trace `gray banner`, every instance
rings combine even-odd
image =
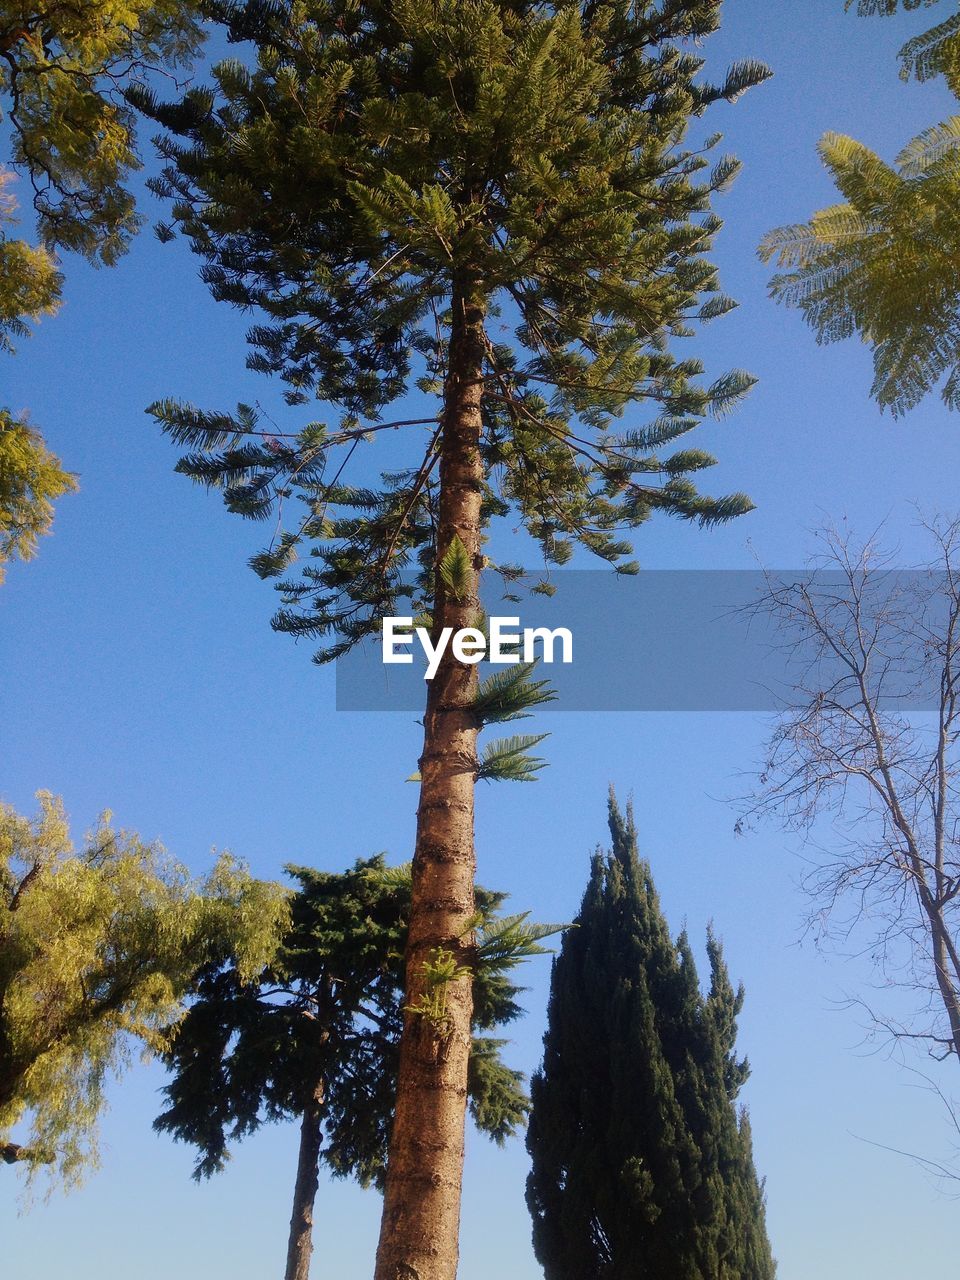
[[[935,707],[940,676],[923,664],[921,626],[927,637],[945,628],[950,604],[934,573],[883,570],[861,584],[833,571],[645,571],[633,578],[594,570],[561,570],[547,576],[556,593],[548,597],[529,590],[544,577],[533,570],[526,586],[510,587],[520,601],[505,600],[499,579],[489,577],[482,595],[488,617],[519,619],[520,628],[566,628],[572,635],[572,662],[560,663],[560,644],[555,645],[555,662],[539,662],[536,678],[549,678],[558,696],[542,710],[581,711],[770,711],[781,709],[794,687],[827,687],[850,674],[847,665],[796,612],[805,597],[840,627],[862,619],[883,622],[883,698],[898,700],[904,710]],[[420,712],[423,708],[427,659],[417,638],[398,651],[413,655],[412,665],[385,665],[382,642],[362,644],[336,662],[337,710]],[[481,679],[497,668],[486,661],[480,664]],[[780,606],[770,609],[771,591],[778,595]],[[869,655],[879,675],[877,652]]]

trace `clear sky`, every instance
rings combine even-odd
[[[410,716],[336,713],[331,672],[312,665],[309,649],[269,630],[274,594],[244,564],[262,537],[172,471],[176,454],[142,412],[151,399],[174,394],[210,408],[255,398],[282,416],[279,388],[243,370],[245,318],[208,298],[184,243],[161,246],[147,233],[116,270],[96,272],[69,261],[65,308],[2,366],[3,402],[27,408],[82,484],[80,495],[64,499],[37,562],[13,566],[0,593],[0,793],[23,811],[41,786],[63,794],[78,834],[107,806],[119,824],[156,838],[199,873],[210,864],[212,847],[230,848],[266,877],[291,860],[333,869],[380,849],[401,861],[412,851],[418,730]],[[798,847],[773,827],[737,840],[729,798],[759,760],[769,721],[755,714],[552,714],[548,769],[537,785],[481,788],[478,799],[479,878],[543,920],[568,920],[578,908],[592,848],[605,838],[605,789],[634,796],[639,830],[672,924],[700,940],[711,918],[724,940],[731,972],[748,990],[739,1039],[754,1068],[745,1095],[751,1109],[758,1167],[767,1179],[769,1229],[783,1280],[888,1280],[943,1271],[956,1254],[956,1203],[939,1195],[915,1165],[871,1143],[941,1156],[947,1152],[944,1120],[933,1099],[887,1057],[865,1051],[858,1017],[841,1002],[870,977],[862,962],[820,956],[802,937]],[[770,304],[754,246],[769,227],[800,219],[835,197],[813,150],[824,129],[849,132],[891,157],[912,134],[950,112],[945,90],[899,82],[894,52],[930,15],[868,20],[844,13],[841,0],[727,0],[724,29],[705,46],[714,74],[735,57],[760,56],[776,78],[710,118],[746,169],[719,207],[727,223],[717,247],[724,286],[742,305],[693,344],[716,371],[737,364],[761,378],[743,409],[697,436],[722,462],[708,478],[713,492],[746,489],[758,511],[711,534],[663,519],[640,532],[637,556],[646,567],[731,568],[798,564],[809,547],[808,530],[827,515],[867,532],[883,517],[905,564],[919,554],[914,510],[955,512],[960,423],[933,400],[896,424],[868,401],[869,355],[857,342],[821,350],[797,315]],[[191,1152],[151,1133],[163,1072],[136,1065],[117,1089],[103,1127],[104,1168],[79,1192],[18,1217],[11,1171],[1,1172],[0,1235],[6,1274],[21,1280],[108,1280],[135,1272],[139,1280],[194,1280],[228,1271],[233,1280],[257,1280],[281,1270],[295,1167],[296,1127],[266,1128],[240,1148],[226,1173],[198,1188],[189,1179]],[[536,1280],[523,1197],[526,1157],[521,1140],[500,1151],[473,1135],[469,1143],[463,1215],[461,1280]],[[380,1208],[377,1194],[323,1181],[317,1201],[314,1277],[363,1280],[370,1274]],[[509,1060],[529,1072],[538,1063],[549,963],[528,966],[527,1018],[516,1027]]]

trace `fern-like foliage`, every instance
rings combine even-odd
[[[454,534],[445,552],[439,561],[438,568],[440,576],[451,595],[460,601],[468,593],[470,585],[471,567],[469,555],[458,535]]]
[[[906,79],[914,78],[921,81],[929,80],[943,73],[953,91],[957,92],[957,73],[960,68],[960,14],[955,14],[936,26],[907,42],[900,51],[901,78]]]
[[[500,723],[527,717],[532,713],[532,709],[555,699],[556,695],[547,680],[536,681],[531,679],[536,663],[519,663],[497,671],[481,684],[473,704],[473,710],[481,724]]]
[[[845,0],[845,8],[849,11],[856,3],[856,10],[859,16],[890,16],[894,14],[901,8],[908,11],[923,7],[929,7],[939,2],[939,0]]]
[[[477,780],[533,781],[547,762],[543,759],[529,754],[530,749],[536,746],[549,735],[517,735],[497,740],[487,745],[483,752],[476,774]]]
[[[952,116],[946,120],[922,132],[903,148],[897,159],[901,175],[908,178],[918,177],[926,173],[939,161],[960,145],[960,116]]]
[[[514,967],[525,959],[545,953],[548,949],[539,945],[544,939],[555,935],[570,926],[562,924],[534,923],[529,921],[530,912],[490,917],[481,927],[476,947],[477,963],[482,966],[490,966],[497,970],[506,970]]]
[[[946,408],[960,408],[960,116],[954,116],[912,138],[891,167],[866,146],[846,136],[829,133],[820,141],[820,155],[846,202],[818,211],[808,222],[771,230],[760,245],[760,256],[784,269],[771,280],[771,294],[778,300],[800,309],[823,343],[859,335],[873,348],[874,377],[871,393],[881,407],[900,417],[937,386]],[[908,41],[899,52],[901,78],[925,81],[942,74],[954,95],[960,98],[960,14],[954,14]],[[899,11],[933,6],[939,0],[847,0],[846,7],[862,15],[890,16]]]
[[[807,223],[775,229],[761,241],[760,256],[785,268],[770,281],[775,299],[800,309],[822,342],[833,342],[859,334],[873,349],[874,377],[871,393],[881,407],[900,417],[939,384],[942,402],[952,410],[960,400],[960,117],[954,117],[914,138],[891,167],[862,143],[835,133],[823,137],[819,153],[847,202],[818,211]]]

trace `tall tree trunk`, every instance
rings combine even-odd
[[[457,663],[448,646],[434,679],[428,684],[406,968],[406,1006],[375,1280],[453,1280],[456,1275],[472,1004],[471,981],[466,975],[439,985],[431,984],[427,967],[443,952],[460,967],[468,963],[474,900],[474,801],[478,726],[472,708],[477,686],[477,667]],[[477,625],[483,471],[480,452],[482,372],[485,352],[483,300],[463,281],[455,282],[444,404],[437,542],[438,564],[457,536],[471,561],[464,589],[455,595],[435,573],[433,634],[445,626],[457,629]],[[435,1015],[421,1011],[432,999]]]
[[[930,904],[927,909],[929,919],[936,979],[943,1005],[948,1017],[952,1050],[960,1061],[960,998],[956,984],[956,966],[951,964],[951,956],[956,961],[956,950],[952,947],[947,927],[942,914],[942,908],[932,900],[928,891],[925,896]]]
[[[321,1121],[323,1089],[321,1084],[316,1089],[305,1107],[301,1124],[299,1152],[285,1274],[285,1280],[308,1280],[312,1248],[313,1214],[319,1179],[319,1156],[322,1139]]]

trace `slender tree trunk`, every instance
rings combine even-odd
[[[947,929],[939,909],[931,905],[928,909],[936,978],[942,1002],[948,1016],[953,1051],[960,1061],[960,1000],[954,978],[948,953],[951,949]]]
[[[317,1087],[304,1110],[301,1125],[299,1152],[285,1274],[285,1280],[308,1280],[312,1250],[313,1214],[319,1179],[319,1155],[322,1141],[321,1118],[323,1090],[322,1085]]]
[[[428,684],[406,969],[406,1007],[375,1280],[453,1280],[456,1275],[472,1000],[469,977],[431,987],[426,969],[443,951],[460,966],[468,962],[474,901],[474,800],[478,724],[471,709],[477,686],[477,667],[457,663],[448,647],[435,678]],[[437,543],[438,564],[456,535],[466,550],[471,566],[465,590],[456,597],[435,574],[434,637],[444,627],[461,628],[477,625],[483,471],[480,452],[482,371],[485,352],[481,297],[462,281],[455,283],[444,402]],[[434,1017],[411,1010],[432,997],[437,1011]]]

